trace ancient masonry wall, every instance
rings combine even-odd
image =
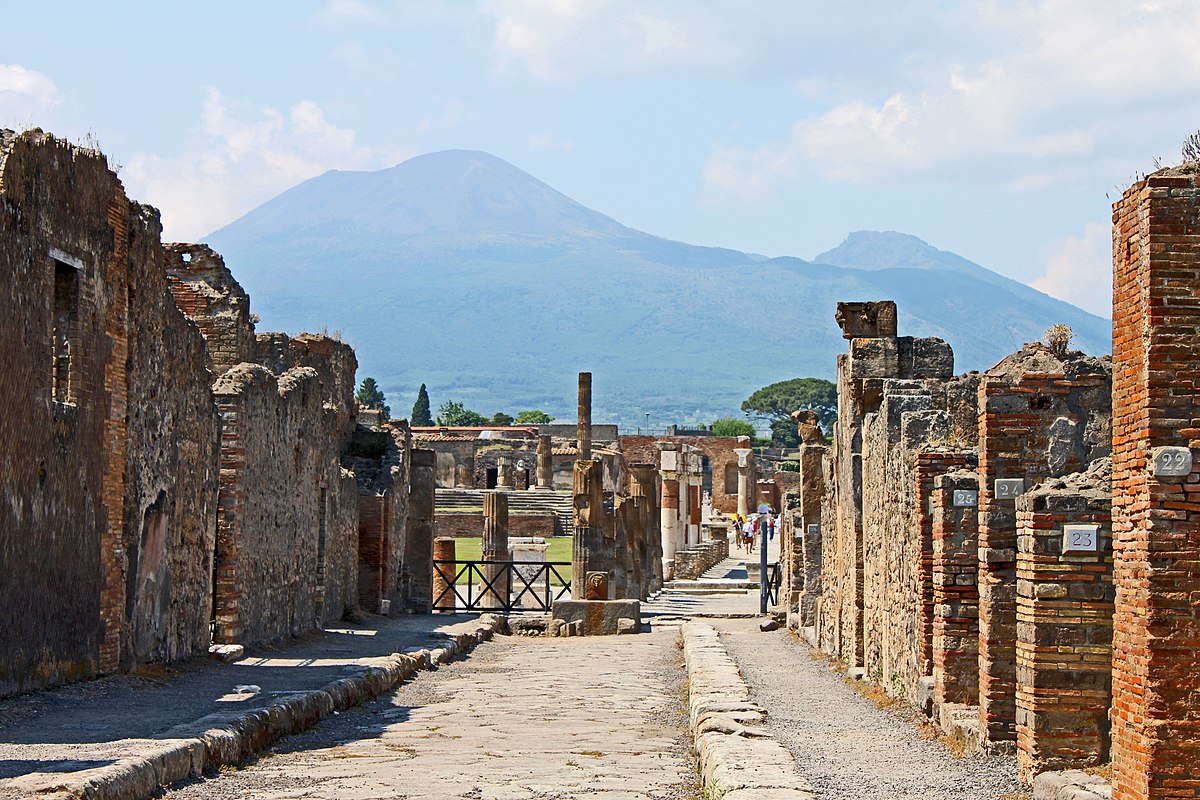
[[[1016,692],[1018,767],[1026,783],[1045,770],[1094,767],[1107,762],[1109,749],[1108,718],[1111,700],[1112,628],[1114,587],[1112,581],[1110,460],[1099,458],[1088,472],[1046,482],[1017,499],[1017,688]]]
[[[409,502],[408,485],[411,472],[411,436],[406,423],[398,420],[376,430],[357,425],[341,464],[350,470],[357,482],[358,498],[358,530],[357,593],[344,601],[347,608],[357,605],[374,613],[395,606],[402,607],[407,590],[404,554],[408,529]]]
[[[934,686],[933,704],[935,709],[948,704],[976,706],[978,702],[978,642],[979,620],[977,577],[978,569],[978,518],[977,514],[978,478],[974,471],[976,459],[972,455],[962,458],[961,469],[940,474],[934,479],[931,504],[933,553],[931,563],[934,610],[932,638],[932,674]]]
[[[212,345],[211,363],[219,372],[212,387],[221,420],[220,481],[217,531],[214,640],[247,643],[301,634],[338,618],[359,600],[359,491],[354,474],[342,468],[341,461],[354,429],[354,378],[356,362],[352,348],[326,336],[304,334],[294,337],[276,333],[255,335],[247,297],[218,256],[204,245],[177,244],[167,247],[164,264],[178,305],[194,319]]]
[[[1086,356],[1076,351],[1057,355],[1044,345],[1034,343],[1002,361],[982,376],[979,392],[979,487],[980,694],[981,720],[989,741],[1015,740],[1016,645],[1016,531],[1015,498],[1042,480],[1085,469],[1094,459],[1109,455],[1111,438],[1111,369],[1108,359]]]
[[[699,449],[708,463],[708,471],[711,477],[711,496],[714,510],[722,514],[734,514],[737,510],[737,457],[733,450],[744,445],[735,437],[697,436],[671,437],[640,435],[628,435],[619,437],[619,445],[627,463],[659,463],[659,452],[655,442],[670,442],[690,445]],[[627,480],[624,489],[629,490]]]
[[[0,337],[5,351],[0,390],[6,406],[0,420],[0,470],[6,502],[0,505],[0,579],[9,597],[22,599],[0,609],[0,694],[51,685],[115,669],[135,658],[169,658],[189,654],[204,644],[211,574],[202,566],[211,550],[214,478],[210,457],[216,448],[215,414],[203,388],[208,382],[199,335],[169,301],[159,267],[158,220],[154,210],[130,202],[103,157],[34,130],[20,135],[2,130],[0,140]],[[150,392],[160,409],[145,407]]]
[[[1113,209],[1114,291],[1114,365],[1113,518],[1115,601],[1113,656],[1112,761],[1114,799],[1200,798],[1200,633],[1196,604],[1200,588],[1200,462],[1194,457],[1200,441],[1200,349],[1197,345],[1200,311],[1194,288],[1200,280],[1200,168],[1192,164],[1155,173],[1131,187]]]

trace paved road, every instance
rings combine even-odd
[[[170,800],[213,798],[337,798],[341,800],[388,798],[519,800],[598,798],[605,800],[670,800],[699,797],[684,722],[682,658],[676,629],[664,627],[652,633],[630,636],[552,639],[504,637],[478,647],[469,658],[419,676],[387,698],[331,719],[310,732],[284,740],[253,766],[169,791]]]

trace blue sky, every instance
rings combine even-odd
[[[75,140],[97,142],[116,164],[131,195],[162,209],[166,239],[197,239],[292,185],[328,169],[378,169],[420,153],[456,147],[486,150],[519,166],[575,199],[637,229],[688,242],[810,258],[857,229],[902,230],[1096,312],[1108,314],[1110,200],[1158,158],[1173,164],[1184,136],[1200,126],[1200,11],[1194,2],[889,2],[528,0],[256,2],[5,4],[0,32],[0,126],[39,126]]]

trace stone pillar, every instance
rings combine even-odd
[[[578,413],[577,432],[579,455],[579,460],[586,461],[591,459],[591,450],[592,434],[591,430],[592,382],[592,376],[590,372],[580,372],[578,378]]]
[[[1200,762],[1200,620],[1195,599],[1200,596],[1200,509],[1196,491],[1200,476],[1200,459],[1194,458],[1200,443],[1200,349],[1197,345],[1200,311],[1195,294],[1200,275],[1200,176],[1195,163],[1158,172],[1133,185],[1114,207],[1113,410],[1113,465],[1112,470],[1115,603],[1113,654],[1112,760],[1114,800],[1157,798],[1200,798],[1196,767]]]
[[[473,488],[473,482],[470,469],[467,465],[461,464],[455,464],[455,488]]]
[[[508,495],[499,489],[483,492],[483,519],[482,560],[487,561],[510,561],[508,545]],[[504,608],[508,603],[511,585],[510,576],[505,565],[490,565],[484,564],[481,571],[491,588],[481,587],[482,597],[481,606],[485,608]]]
[[[605,539],[607,516],[604,505],[602,461],[596,460],[580,460],[575,463],[573,475],[573,506],[574,532],[572,556],[572,598],[576,600],[595,599],[610,599],[611,572]]]
[[[440,562],[450,562],[439,564],[435,570],[431,568],[433,608],[440,611],[452,612],[456,604],[456,599],[447,576],[453,577],[456,571],[456,543],[453,537],[439,537],[433,541],[433,559]]]
[[[974,472],[960,471],[939,475],[933,479],[932,508],[932,577],[934,610],[932,640],[932,668],[935,708],[949,704],[976,705],[979,701],[979,600],[977,583],[978,565],[978,477]]]
[[[403,538],[404,542],[403,569],[409,576],[408,595],[404,602],[409,610],[419,614],[430,612],[434,591],[431,583],[436,492],[436,452],[426,449],[414,449],[411,453],[411,472],[408,505],[408,516]]]
[[[1017,680],[1016,703],[1018,769],[1026,784],[1042,771],[1096,767],[1107,761],[1112,657],[1111,650],[1113,599],[1110,510],[1111,492],[1105,466],[1103,475],[1087,473],[1041,485],[1017,499]]]
[[[733,452],[737,455],[738,477],[738,494],[737,513],[744,516],[751,513],[753,486],[751,479],[751,459],[753,451],[751,448],[735,448]]]
[[[636,463],[630,465],[631,496],[645,498],[643,513],[645,520],[641,569],[644,585],[643,594],[647,595],[659,590],[662,585],[662,541],[660,529],[661,521],[658,503],[657,470],[652,464]]]
[[[548,435],[539,435],[537,449],[537,488],[546,490],[553,489],[553,470],[552,437]]]
[[[497,465],[497,489],[511,489],[513,485],[512,476],[512,459],[507,456],[498,456],[496,461]]]

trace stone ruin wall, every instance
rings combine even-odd
[[[5,502],[0,508],[0,562],[7,595],[22,599],[0,609],[0,694],[46,686],[128,666],[136,659],[180,658],[206,645],[215,483],[216,423],[200,335],[175,308],[159,271],[158,217],[154,210],[130,201],[102,155],[72,146],[37,130],[19,134],[0,132],[0,300],[0,339],[6,343],[0,390],[7,403],[0,427],[0,464]],[[163,405],[175,405],[181,413],[163,413]],[[187,440],[188,447],[170,448],[174,440]]]
[[[619,438],[619,448],[625,455],[626,463],[647,463],[658,464],[660,452],[654,443],[660,441],[691,445],[699,449],[708,460],[711,471],[711,492],[714,511],[727,515],[737,513],[737,457],[733,450],[747,445],[737,437],[696,436],[674,437],[639,435],[624,435]]]

